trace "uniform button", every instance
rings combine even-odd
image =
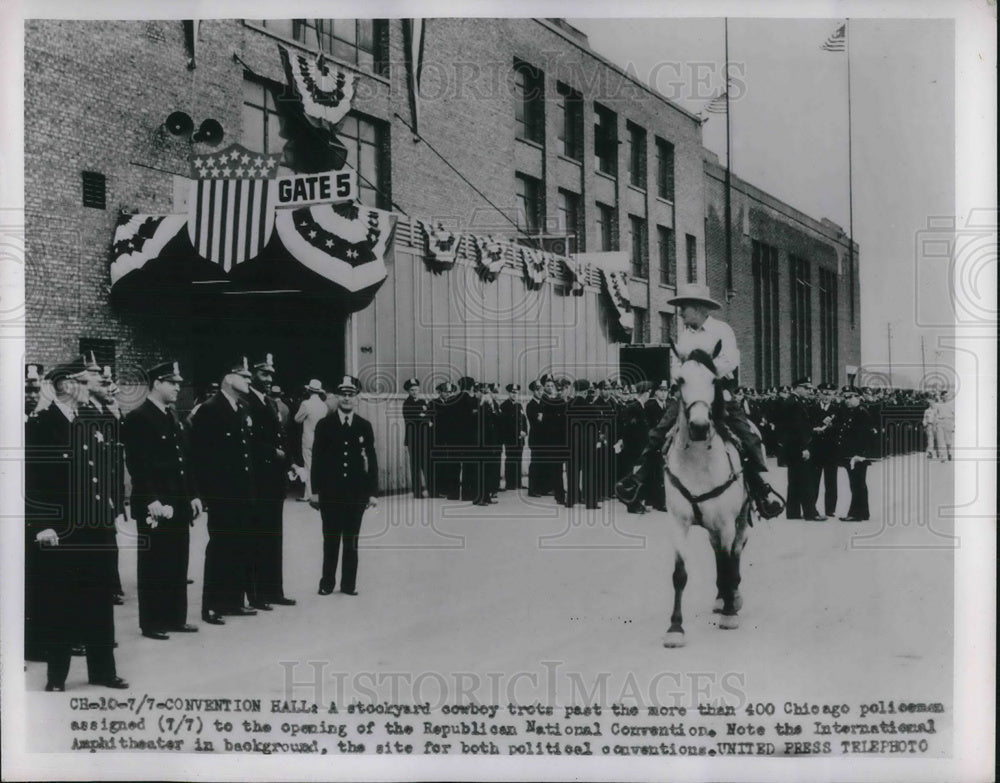
[[[181,470],[179,471],[180,475],[184,475],[184,470]]]
[[[166,439],[166,436],[165,435],[161,435],[161,439]]]
[[[88,461],[88,465],[93,466],[94,464],[94,462],[92,461]]]
[[[84,451],[86,451],[88,450],[88,446],[87,445],[83,445],[82,447]]]
[[[102,497],[98,494],[96,494],[95,497],[96,500],[100,500],[101,498]]]
[[[96,484],[98,481],[97,477],[93,477],[91,482]]]

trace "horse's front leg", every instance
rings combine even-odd
[[[685,642],[682,621],[682,595],[687,582],[687,574],[685,564],[682,555],[678,552],[675,557],[675,566],[673,574],[674,600],[674,606],[671,618],[671,624],[663,642],[663,646],[669,648],[683,647]]]

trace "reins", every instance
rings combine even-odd
[[[730,474],[727,480],[709,491],[696,496],[692,495],[688,489],[669,469],[668,460],[664,460],[664,470],[671,483],[692,507],[694,515],[695,524],[701,525],[703,520],[699,504],[705,501],[713,499],[724,493],[731,485],[737,481],[743,471],[737,471],[733,462],[731,450],[725,449],[730,466]]]

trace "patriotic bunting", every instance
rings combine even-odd
[[[182,214],[169,215],[122,215],[114,233],[110,271],[112,286],[129,273],[142,268],[147,262],[157,258],[168,242],[178,235],[187,222],[189,216]]]
[[[846,23],[839,26],[835,32],[822,44],[820,48],[825,51],[834,52],[842,52],[846,51],[847,36],[846,35]]]
[[[570,255],[562,259],[569,272],[571,281],[571,293],[576,296],[580,296],[584,293],[584,289],[586,276],[586,270],[582,262],[574,256]]]
[[[477,252],[478,271],[481,277],[487,282],[494,282],[497,278],[504,265],[504,249],[502,244],[491,235],[485,238],[475,237]]]
[[[282,244],[299,263],[350,292],[354,293],[383,282],[387,274],[384,259],[391,242],[395,226],[395,216],[388,212],[368,207],[357,207],[356,216],[344,216],[346,210],[330,205],[318,205],[304,208],[276,210],[275,227]]]
[[[279,44],[278,46],[287,81],[300,98],[304,112],[310,116],[334,125],[338,124],[350,110],[354,95],[357,76],[335,64],[324,61],[322,55],[315,60],[303,53],[292,53]]]
[[[450,270],[455,264],[458,250],[461,240],[459,236],[444,228],[440,222],[432,228],[428,228],[427,224],[418,223],[426,236],[426,262],[429,269],[436,274]]]
[[[548,259],[546,255],[535,249],[522,246],[520,252],[526,275],[526,286],[531,290],[537,290],[541,288],[546,278],[548,263]]]
[[[634,328],[634,314],[632,309],[628,287],[629,277],[628,272],[602,270],[605,286],[613,305],[617,311],[619,324],[626,332],[631,333]]]

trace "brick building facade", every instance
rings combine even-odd
[[[26,356],[47,366],[86,347],[116,367],[125,387],[138,368],[165,357],[178,357],[197,382],[206,382],[223,353],[272,351],[286,387],[315,377],[331,383],[344,369],[353,369],[373,392],[397,393],[404,379],[415,374],[429,384],[467,374],[505,384],[549,371],[600,379],[616,373],[622,333],[598,271],[588,271],[582,296],[572,296],[565,267],[551,262],[549,279],[537,292],[529,289],[512,250],[499,280],[481,281],[467,251],[450,271],[436,275],[425,266],[423,225],[440,222],[455,233],[510,238],[558,253],[624,251],[632,266],[630,298],[638,316],[633,342],[661,342],[675,327],[668,301],[679,279],[708,283],[719,301],[726,298],[723,171],[703,150],[700,119],[652,91],[588,48],[585,36],[557,19],[432,19],[425,22],[417,133],[414,138],[403,20],[173,21],[29,21],[26,25],[25,78]],[[207,311],[158,313],[161,294],[150,290],[146,310],[124,311],[109,306],[109,248],[120,212],[184,213],[191,156],[214,148],[163,129],[168,114],[183,110],[198,124],[208,117],[221,123],[226,140],[260,152],[280,152],[283,145],[271,90],[285,84],[277,43],[296,51],[323,51],[358,76],[352,112],[340,130],[349,163],[363,174],[361,201],[398,215],[394,248],[385,259],[387,278],[369,306],[353,314],[332,308],[316,291],[222,297]],[[858,285],[848,286],[846,239],[836,227],[807,217],[745,183],[733,180],[733,289],[724,310],[744,350],[743,383],[789,383],[794,369],[839,383],[860,355]],[[754,273],[776,274],[772,337],[761,321]],[[792,293],[791,257],[807,280]]]

